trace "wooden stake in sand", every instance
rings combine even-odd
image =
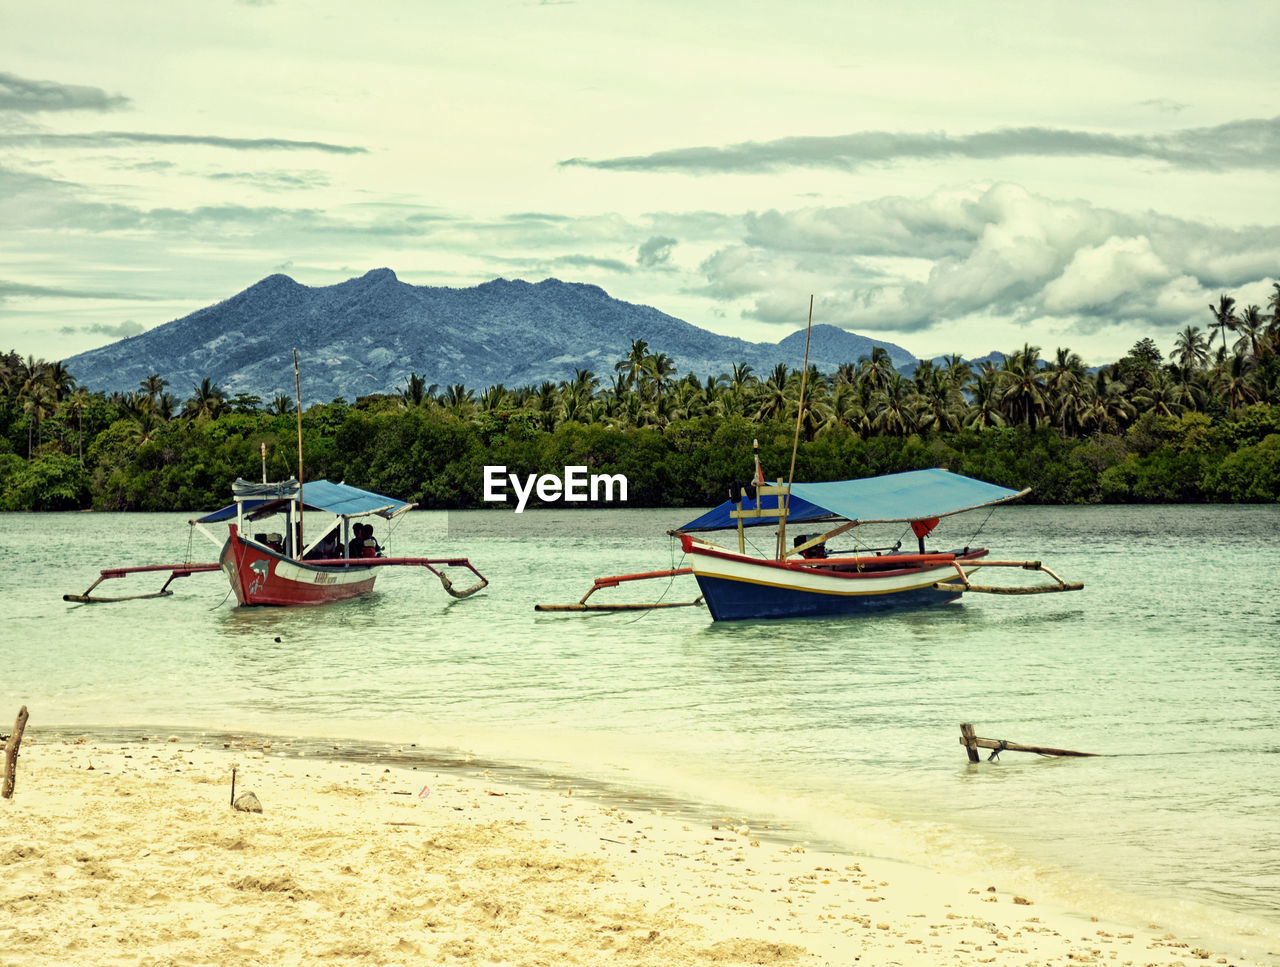
[[[28,717],[28,711],[26,706],[22,706],[16,720],[13,733],[8,737],[5,747],[5,765],[3,787],[0,797],[7,799],[13,796],[15,785],[16,762],[18,757],[20,744]]]

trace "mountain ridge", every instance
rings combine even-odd
[[[616,299],[598,286],[549,278],[535,283],[497,278],[466,289],[404,284],[385,266],[329,286],[306,286],[281,273],[271,274],[224,300],[134,336],[69,358],[64,363],[81,384],[96,390],[131,392],[150,374],[159,373],[180,397],[207,377],[231,395],[247,393],[267,400],[294,392],[291,349],[296,347],[303,367],[303,405],[397,391],[415,371],[428,384],[463,384],[477,391],[500,382],[509,387],[571,379],[577,369],[590,369],[605,383],[636,338],[674,359],[679,377],[691,371],[701,378],[728,372],[735,363],[747,362],[762,379],[780,362],[799,369],[803,356],[804,328],[775,343],[756,343],[710,332],[653,308]],[[828,373],[883,346],[896,367],[914,366],[917,359],[901,347],[827,325],[814,326],[809,362]]]

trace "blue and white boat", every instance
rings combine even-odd
[[[1082,589],[1083,584],[1063,581],[1037,561],[993,561],[987,548],[969,547],[929,550],[925,541],[942,518],[1015,500],[1028,494],[939,469],[929,469],[868,478],[820,483],[758,484],[734,488],[735,497],[670,533],[678,536],[707,607],[715,621],[867,614],[891,609],[929,606],[956,601],[967,591],[1019,594]],[[902,552],[901,545],[828,553],[828,542],[863,525],[899,523],[909,524],[919,543],[914,551]],[[978,586],[969,577],[983,567],[1014,567],[1047,573],[1055,583],[1030,586]],[[760,527],[776,529],[775,552],[766,556],[746,553],[745,532]],[[724,547],[697,534],[736,530],[738,548]],[[786,530],[800,526],[821,531],[798,536],[788,547]]]

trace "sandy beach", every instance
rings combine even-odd
[[[300,754],[285,741],[196,742],[157,734],[145,742],[109,743],[67,733],[28,731],[22,745],[15,798],[0,802],[0,965],[358,964],[489,963],[504,964],[797,964],[1244,964],[1252,961],[1185,942],[1161,929],[1106,923],[1094,911],[1054,909],[1039,898],[892,862],[821,852],[724,820],[693,821],[639,805],[606,801],[550,779],[539,787],[502,781],[483,772],[414,770]],[[262,812],[231,808],[232,768],[238,796],[252,791]]]

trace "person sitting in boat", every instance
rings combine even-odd
[[[364,542],[365,538],[364,529],[366,525],[362,523],[355,523],[352,528],[354,537],[348,542],[347,551],[347,557],[350,559],[360,558],[364,556]]]
[[[382,550],[374,536],[372,524],[364,524],[364,535],[365,537],[362,557],[382,557]]]
[[[306,555],[306,559],[328,559],[341,557],[341,543],[336,530],[330,530],[314,548]]]
[[[350,543],[348,549],[348,558],[371,558],[381,556],[381,549],[373,535],[373,528],[371,524],[357,523],[354,527],[356,537]]]

